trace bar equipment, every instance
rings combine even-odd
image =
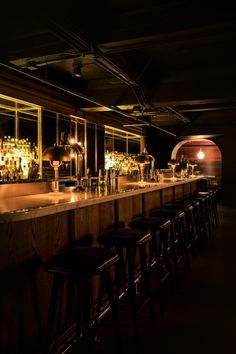
[[[55,195],[59,195],[63,193],[59,191],[58,170],[62,163],[63,162],[69,162],[70,160],[70,156],[68,152],[62,147],[55,144],[54,146],[49,147],[44,150],[43,155],[42,157],[44,161],[49,161],[54,170],[54,181],[53,194]]]
[[[195,160],[191,161],[191,159],[188,164],[191,169],[191,172],[190,177],[194,177],[195,176],[194,173],[194,168],[198,166],[198,164]]]
[[[172,175],[172,180],[175,181],[175,170],[177,165],[179,165],[179,162],[175,159],[173,159],[168,162],[168,167],[172,170],[173,176]]]
[[[150,164],[150,162],[148,154],[140,154],[136,156],[136,160],[140,169],[140,182],[144,182],[145,180],[145,166]]]

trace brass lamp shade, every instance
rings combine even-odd
[[[62,147],[58,146],[53,146],[45,149],[42,156],[42,159],[46,161],[61,161],[59,162],[66,161],[70,161],[70,156],[68,152]]]
[[[136,161],[141,164],[146,164],[150,163],[148,155],[144,154],[138,154],[140,155],[136,156]]]

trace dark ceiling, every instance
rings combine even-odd
[[[132,124],[136,127],[150,126],[166,134],[180,136],[220,134],[230,132],[236,121],[235,65],[236,61],[236,11],[225,2],[220,4],[213,2],[208,6],[208,1],[132,0],[101,0],[93,2],[84,0],[83,3],[67,1],[54,7],[40,2],[40,9],[36,9],[36,4],[32,7],[13,6],[0,21],[1,38],[0,43],[1,47],[0,69],[26,75],[65,92],[74,97],[80,110],[86,112],[86,116],[102,117],[120,127],[132,129]],[[81,77],[75,76],[76,70],[80,70]]]

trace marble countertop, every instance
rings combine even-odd
[[[198,177],[194,178],[190,178],[185,180],[165,180],[164,183],[146,182],[127,183],[122,185],[117,192],[116,188],[98,187],[88,188],[83,191],[75,192],[70,191],[58,193],[44,193],[7,198],[1,198],[0,207],[0,223],[17,221],[30,219],[79,208],[90,205],[122,198],[154,190],[157,190],[202,179],[204,177]]]

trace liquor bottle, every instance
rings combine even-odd
[[[19,165],[17,173],[18,175],[18,180],[21,180],[23,177],[22,161],[22,159],[23,158],[19,157]]]
[[[25,161],[23,164],[22,171],[23,169],[23,178],[26,179],[28,178],[29,168],[28,163]]]

